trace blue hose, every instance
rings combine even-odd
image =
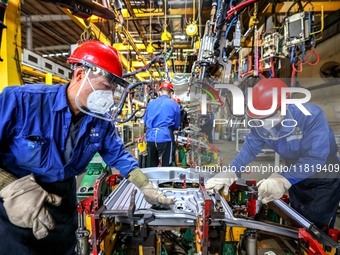
[[[225,33],[225,38],[226,40],[228,35],[230,31],[230,30],[234,23],[236,23],[237,19],[237,16],[235,16],[229,24]]]

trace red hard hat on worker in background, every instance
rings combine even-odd
[[[173,99],[176,103],[180,103],[181,102],[180,98],[176,97]]]
[[[174,92],[172,83],[168,81],[164,81],[160,86],[159,88],[160,90],[163,89],[167,89],[172,91],[173,92]]]
[[[88,63],[95,66],[100,68],[119,78],[119,80],[125,81],[122,83],[128,83],[121,78],[123,74],[123,69],[121,61],[120,61],[118,53],[116,49],[108,45],[96,40],[93,40],[84,42],[76,48],[68,59],[67,62],[71,64],[84,64]]]
[[[273,95],[273,88],[277,88],[277,104],[275,108],[275,112],[279,110],[281,107],[281,90],[282,88],[286,88],[288,87],[281,79],[277,78],[271,78],[269,79],[262,79],[253,87],[252,92],[252,97],[253,105],[256,110],[268,110],[272,107],[273,99],[272,101]],[[248,109],[247,111],[247,115],[252,118],[265,118],[270,116],[267,116],[257,115],[253,113]],[[289,93],[287,93],[286,98],[287,98],[291,97]]]

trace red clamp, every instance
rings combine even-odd
[[[145,140],[145,136],[144,135],[136,139],[136,143],[139,143]]]
[[[84,211],[88,216],[91,212],[94,200],[94,197],[90,196],[79,202],[76,209],[79,214],[82,214],[83,212]]]
[[[117,184],[118,184],[118,179],[122,179],[123,178],[121,174],[112,174],[106,178],[105,183],[106,185],[111,187]]]
[[[299,239],[300,239],[307,243],[308,247],[307,246],[308,251],[308,255],[326,255],[319,242],[312,237],[304,228],[299,228],[298,235]]]
[[[332,228],[328,229],[328,234],[331,238],[333,240],[338,242],[340,239],[340,230],[336,229],[330,229]]]
[[[219,152],[219,149],[211,143],[208,143],[208,145],[213,152]]]
[[[186,189],[187,188],[186,181],[186,175],[184,174],[180,174],[180,180],[183,180],[183,189]]]
[[[283,201],[288,204],[289,204],[289,196],[285,194],[285,195],[282,196],[281,199]]]

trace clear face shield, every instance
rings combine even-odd
[[[75,98],[76,105],[79,110],[89,115],[109,121],[115,120],[120,112],[126,99],[127,93],[128,82],[104,70],[94,66],[90,66],[89,64],[85,64],[84,67],[85,76]]]
[[[285,116],[281,115],[279,110],[271,116],[263,119],[251,119],[247,122],[249,126],[254,128],[259,136],[264,139],[275,140],[286,137],[287,136],[294,132],[297,122],[293,117],[288,108]]]

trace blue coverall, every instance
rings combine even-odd
[[[146,126],[146,140],[148,144],[148,154],[150,162],[150,166],[157,166],[158,164],[159,157],[163,158],[162,159],[162,166],[170,166],[173,160],[172,157],[172,151],[174,148],[174,140],[173,131],[178,129],[180,124],[180,108],[178,104],[171,99],[167,95],[163,95],[158,98],[150,102],[147,107],[146,112],[143,119]]]
[[[19,228],[10,223],[4,208],[2,199],[0,197],[0,254],[14,254],[44,255],[49,254],[64,255],[73,254],[76,242],[75,233],[77,226],[77,219],[76,206],[77,202],[75,176],[82,173],[96,152],[99,152],[105,162],[109,167],[118,169],[125,178],[130,171],[138,167],[138,163],[130,153],[124,151],[124,144],[116,132],[114,125],[107,121],[87,115],[84,116],[79,130],[78,137],[68,161],[66,163],[64,155],[68,133],[71,123],[72,114],[68,105],[66,95],[67,85],[25,85],[6,87],[0,95],[0,166],[20,178],[33,173],[37,181],[46,191],[63,197],[61,205],[57,207],[46,205],[50,213],[56,222],[56,226],[45,239],[37,240],[32,233],[32,229]]]
[[[271,140],[260,137],[258,132],[255,127],[251,127],[251,132],[247,135],[246,140],[241,149],[232,162],[231,166],[239,172],[242,166],[248,165],[261,151],[265,144],[285,159],[287,167],[281,174],[293,185],[289,190],[291,206],[297,211],[315,224],[320,227],[327,226],[333,226],[335,220],[340,198],[340,179],[339,158],[336,156],[338,149],[333,132],[329,125],[322,109],[313,104],[303,104],[312,115],[304,115],[299,108],[294,105],[289,105],[288,109],[295,120],[297,124],[291,134],[291,128],[281,127],[279,134],[281,138],[277,140]]]

